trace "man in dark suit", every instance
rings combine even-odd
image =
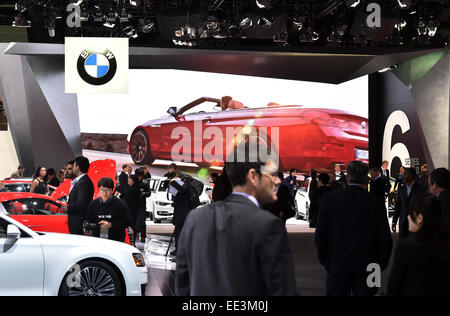
[[[349,164],[347,169],[348,179],[348,186],[344,189],[334,190],[324,195],[321,201],[319,216],[316,232],[316,243],[319,259],[327,272],[326,288],[328,296],[346,296],[352,294],[356,296],[368,296],[376,294],[377,288],[368,288],[367,279],[369,277],[368,264],[377,263],[383,272],[388,265],[392,249],[392,240],[385,206],[383,198],[370,194],[363,188],[367,183],[368,168],[363,162],[355,161]]]
[[[277,201],[270,204],[264,206],[263,208],[271,213],[277,217],[281,218],[284,221],[294,216],[295,216],[295,204],[294,200],[291,195],[288,187],[284,183],[284,176],[283,172],[278,172],[279,183],[277,183]]]
[[[239,162],[235,162],[229,158],[226,163],[227,174],[233,188],[233,193],[223,201],[216,202],[201,208],[191,211],[187,218],[181,233],[177,252],[176,281],[176,296],[258,296],[297,295],[293,261],[284,224],[281,220],[259,207],[277,200],[275,188],[277,166],[270,160],[265,164],[261,162],[250,162],[248,150],[243,142],[232,153],[234,158],[236,151],[241,153],[245,151],[246,157]]]
[[[118,193],[123,194],[126,190],[128,186],[128,178],[132,171],[132,167],[130,165],[126,164],[125,163],[122,167],[122,171],[120,175],[119,176],[119,184],[117,189],[115,193],[115,196],[117,196],[120,194]]]
[[[89,160],[85,157],[80,156],[76,158],[73,166],[73,170],[75,178],[71,183],[71,188],[69,198],[68,206],[64,207],[64,209],[68,214],[68,222],[70,234],[80,235],[84,235],[83,228],[83,223],[86,218],[87,211],[89,204],[93,199],[94,193],[94,186],[91,180],[87,174],[90,165]]]
[[[450,170],[443,168],[439,168],[431,172],[429,181],[430,185],[430,192],[439,198],[441,202],[442,212],[443,217],[449,221],[450,221]]]
[[[399,225],[399,238],[407,238],[409,235],[409,225],[408,223],[409,205],[412,197],[419,193],[422,193],[427,191],[426,187],[423,186],[416,181],[416,172],[415,168],[406,168],[404,174],[404,185],[399,188],[395,206],[395,212],[393,217],[392,228],[393,232],[397,232],[397,222]]]
[[[390,179],[390,175],[388,167],[389,167],[389,162],[385,160],[385,161],[382,162],[381,172],[382,176],[387,177],[385,178]]]
[[[343,171],[342,173],[341,165],[337,164],[335,164],[334,171],[335,180],[341,184],[344,188],[347,184],[347,180],[346,176]]]
[[[378,196],[384,199],[385,197],[386,192],[389,192],[391,186],[389,182],[387,180],[382,174],[380,169],[376,168],[372,168],[369,172],[371,177],[370,186],[370,193]]]

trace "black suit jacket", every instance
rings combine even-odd
[[[179,239],[179,245],[177,250],[176,285],[176,295],[187,296],[256,296],[297,295],[296,282],[293,260],[289,245],[285,226],[282,221],[266,211],[262,210],[246,197],[233,194],[224,201],[216,202],[204,207],[192,211],[187,218]]]
[[[390,295],[397,296],[450,296],[450,261],[443,262],[439,263],[432,259],[429,252],[429,246],[422,242],[414,240],[412,237],[399,240],[396,251],[390,276],[388,284],[388,291]]]
[[[426,187],[423,186],[416,181],[414,183],[409,196],[407,194],[407,184],[404,185],[399,188],[395,206],[395,212],[393,218],[393,224],[399,224],[399,233],[401,238],[407,237],[409,235],[408,220],[407,218],[409,213],[409,208],[410,202],[413,196],[419,193],[422,193],[427,191]]]
[[[383,271],[388,265],[392,250],[392,241],[384,199],[369,193],[359,186],[350,185],[343,189],[332,191],[324,195],[321,201],[318,222],[316,232],[316,245],[320,262],[328,269],[331,265],[350,265],[359,269],[365,269],[369,263],[379,263]]]
[[[70,233],[82,234],[82,225],[86,218],[87,211],[89,204],[93,199],[94,193],[94,186],[91,180],[88,175],[84,175],[74,186],[71,191],[69,196],[68,211],[68,223]]]
[[[386,169],[386,175],[384,175],[382,168],[381,171],[382,176],[384,176],[388,178],[389,180],[390,178],[390,174],[389,169]]]
[[[384,198],[386,190],[386,182],[384,177],[382,176],[380,176],[380,177],[374,180],[371,180],[370,185],[370,193],[378,196]]]
[[[286,220],[294,216],[295,216],[295,204],[294,200],[291,195],[288,187],[282,183],[279,187],[277,193],[277,202],[264,206],[264,209],[267,210],[277,217],[280,217],[280,213],[283,212],[284,214],[283,220]]]
[[[122,195],[125,192],[128,186],[128,174],[122,171],[120,175],[119,176],[119,186],[118,190]]]
[[[443,217],[450,221],[450,190],[446,190],[440,193],[439,198],[440,202],[441,200],[442,211]]]

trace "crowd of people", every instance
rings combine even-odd
[[[418,175],[415,168],[402,167],[394,185],[395,193],[395,211],[390,226],[386,206],[387,199],[392,195],[388,161],[384,161],[380,168],[369,168],[363,162],[353,161],[344,170],[338,163],[331,173],[312,170],[308,179],[310,204],[309,213],[310,226],[315,229],[315,242],[319,261],[327,273],[326,294],[332,296],[371,296],[379,293],[379,289],[368,285],[368,266],[376,264],[382,272],[391,264],[391,273],[384,294],[399,296],[406,295],[450,295],[450,171],[441,167],[428,173],[428,166],[423,165]],[[285,222],[296,214],[295,197],[299,187],[296,169],[291,169],[286,179],[273,160],[252,162],[249,151],[238,148],[249,144],[239,144],[231,155],[246,152],[245,160],[228,159],[221,174],[213,174],[212,204],[198,208],[203,185],[198,180],[180,172],[176,164],[171,164],[166,175],[168,182],[167,189],[173,198],[176,251],[171,253],[176,257],[176,295],[226,295],[251,296],[298,295],[293,257],[290,249]],[[94,236],[124,242],[126,228],[131,226],[137,239],[146,242],[146,200],[151,194],[149,183],[151,176],[148,166],[137,169],[133,175],[131,166],[124,164],[116,186],[113,179],[103,177],[98,184],[100,197],[94,200],[94,185],[88,175],[90,164],[86,157],[78,157],[66,165],[63,173],[56,176],[55,170],[40,167],[36,170],[31,189],[33,193],[49,194],[49,185],[58,186],[57,180],[72,179],[68,204],[63,209],[68,215],[69,230],[71,234]],[[392,235],[399,230],[395,256],[391,258],[394,245]],[[23,177],[24,168],[20,165],[15,176]]]
[[[392,266],[388,282],[382,294],[398,296],[419,295],[450,295],[450,192],[450,171],[441,167],[428,174],[427,165],[423,165],[418,176],[415,168],[401,168],[402,172],[395,184],[397,191],[392,225],[389,224],[386,200],[392,193],[387,160],[382,163],[381,168],[369,168],[362,162],[354,161],[347,166],[345,175],[340,165],[336,165],[332,173],[312,171],[307,183],[310,187],[310,225],[315,228],[315,240],[319,260],[326,270],[326,293],[330,296],[374,296],[381,290],[368,284],[369,267],[375,264],[381,272]],[[189,212],[180,236],[177,257],[176,290],[177,295],[243,295],[253,296],[282,295],[297,295],[293,261],[287,238],[285,223],[286,219],[293,216],[294,198],[298,188],[295,170],[291,170],[286,180],[276,166],[269,166],[262,162],[235,162],[232,158],[230,163],[226,163],[223,173],[214,177],[213,204]],[[397,232],[397,224],[400,229],[399,238],[394,257],[392,258],[393,243],[392,232]]]

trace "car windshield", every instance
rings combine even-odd
[[[158,191],[160,192],[164,192],[167,191],[168,187],[170,183],[170,180],[165,180],[160,182],[162,183],[161,184]]]
[[[212,113],[221,112],[221,108],[216,105],[218,104],[211,102],[204,102],[184,112],[183,115],[197,114],[202,113]]]
[[[11,215],[63,215],[64,213],[61,209],[60,205],[52,201],[44,199],[19,199],[17,200],[4,202],[3,206],[7,213]]]
[[[220,105],[220,100],[211,98],[203,97],[192,102],[179,109],[178,108],[177,115],[186,115],[198,113],[218,112],[221,110]]]
[[[26,192],[26,189],[24,185],[22,184],[5,184],[5,188],[6,192]]]

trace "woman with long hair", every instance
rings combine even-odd
[[[413,196],[410,207],[410,213],[408,217],[409,225],[409,229],[412,234],[410,238],[399,241],[388,285],[388,290],[390,295],[399,296],[450,296],[450,224],[442,217],[441,203],[436,197],[429,193],[423,193]]]
[[[138,205],[141,194],[138,185],[139,179],[134,175],[130,175],[128,178],[128,186],[124,187],[120,198],[124,200],[127,204],[130,212],[131,219],[131,223],[130,225],[133,230],[135,235],[136,240],[136,231],[138,211]]]
[[[49,195],[48,181],[47,170],[45,167],[38,167],[33,178],[32,187],[31,185],[30,193],[40,194],[45,195]]]

